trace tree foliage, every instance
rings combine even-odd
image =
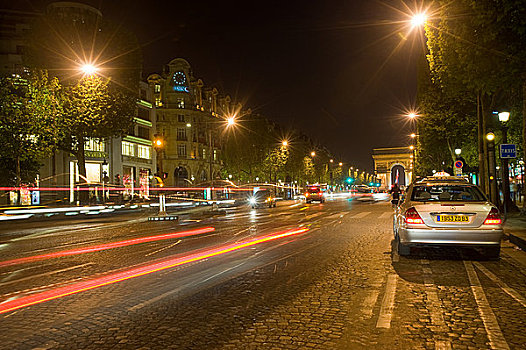
[[[98,139],[103,139],[113,136],[123,135],[129,129],[132,124],[135,111],[135,99],[128,93],[124,93],[119,89],[111,86],[109,80],[95,76],[89,76],[81,79],[77,84],[64,87],[63,100],[64,117],[63,122],[64,137],[60,140],[60,148],[76,155],[79,165],[79,171],[80,175],[86,176],[84,152],[84,145],[89,138]]]
[[[34,171],[38,162],[55,149],[60,138],[62,117],[62,107],[60,101],[60,84],[56,78],[49,78],[46,71],[35,71],[23,77],[5,77],[1,79],[0,88],[0,157],[8,167],[5,171],[14,175],[16,185],[20,185],[21,181],[32,181],[34,177]]]

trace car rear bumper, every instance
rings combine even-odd
[[[475,246],[480,246],[499,245],[503,234],[503,229],[485,229],[487,230],[475,229],[454,230],[446,229],[409,229],[405,228],[399,230],[400,243],[411,246],[434,245],[442,245]]]

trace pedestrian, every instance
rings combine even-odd
[[[518,186],[516,182],[514,181],[510,183],[510,195],[513,202],[515,202],[517,201],[518,193]]]
[[[390,193],[392,197],[392,202],[395,201],[397,205],[400,199],[400,192],[401,192],[399,187],[397,183],[395,183],[392,187],[390,191]],[[395,204],[394,202],[393,204]]]

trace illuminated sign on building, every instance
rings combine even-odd
[[[183,92],[189,92],[189,90],[187,86],[186,87],[187,83],[186,75],[182,71],[178,71],[173,74],[172,79],[173,89],[174,91]]]

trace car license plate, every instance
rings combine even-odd
[[[469,217],[465,215],[437,215],[437,217],[436,221],[439,222],[465,222],[465,223],[469,222]]]

